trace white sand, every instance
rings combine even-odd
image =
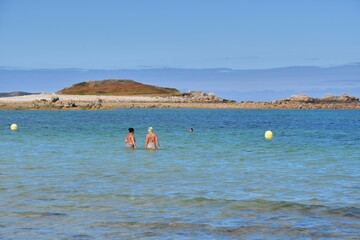
[[[181,102],[183,98],[179,97],[161,97],[139,96],[108,96],[86,95],[74,95],[52,94],[47,94],[43,93],[41,94],[37,94],[21,96],[9,97],[4,97],[0,98],[0,102],[14,103],[19,102],[31,102],[44,99],[50,101],[53,96],[58,96],[60,101],[66,101],[87,102],[96,101],[100,99],[104,102],[115,102],[113,103],[120,102]]]

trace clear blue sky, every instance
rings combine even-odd
[[[360,0],[303,0],[299,1],[281,0],[121,0],[0,0],[0,66],[24,68],[72,68],[95,69],[129,69],[170,67],[181,68],[208,68],[259,69],[292,66],[332,66],[360,62]]]

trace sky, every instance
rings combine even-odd
[[[183,69],[208,69],[225,68],[233,70],[257,70],[303,66],[328,68],[352,64],[360,62],[360,0],[304,0],[298,1],[278,0],[112,0],[0,0],[0,67],[4,69],[81,69],[85,70],[152,69],[178,68]],[[0,91],[7,86],[6,80],[0,78]],[[219,88],[224,84],[219,82]]]

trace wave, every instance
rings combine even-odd
[[[176,206],[180,209],[199,208],[209,208],[216,209],[220,208],[224,211],[232,212],[251,211],[266,214],[264,213],[274,214],[279,213],[307,215],[310,214],[335,216],[337,217],[360,218],[360,208],[357,206],[329,206],[318,204],[309,204],[286,201],[277,201],[260,199],[242,200],[210,199],[212,198],[198,197],[188,198],[184,196],[174,196],[174,197],[154,195],[140,195],[116,194],[111,197],[120,199],[127,201],[131,201],[138,206],[145,205],[143,206],[162,207],[172,207]],[[102,196],[102,198],[109,198],[109,196]]]
[[[276,212],[280,213],[307,214],[330,215],[341,217],[360,218],[360,208],[357,206],[329,206],[318,204],[309,204],[286,201],[277,201],[260,199],[242,200],[210,199],[212,198],[196,197],[191,198],[183,196],[177,196],[169,197],[171,196],[151,195],[122,194],[116,193],[118,194],[93,196],[81,195],[71,199],[73,200],[80,201],[89,199],[106,200],[112,199],[113,200],[124,201],[131,204],[135,204],[138,207],[142,205],[146,206],[159,207],[174,206],[185,209],[192,208],[203,208],[207,207],[216,208],[221,208],[225,211],[239,212],[240,211],[250,211],[275,214]]]
[[[72,230],[72,223],[81,221],[88,227],[88,235],[82,235],[77,232],[70,232],[73,239],[81,239],[85,236],[91,238],[96,236],[101,238],[124,239],[128,238],[135,239],[153,238],[158,239],[205,239],[210,236],[214,239],[278,239],[301,238],[316,239],[320,238],[341,239],[350,239],[355,237],[359,229],[358,218],[360,218],[360,209],[355,206],[338,207],[308,204],[284,201],[272,201],[260,199],[246,200],[236,200],[214,199],[202,197],[168,196],[154,195],[115,194],[107,197],[103,195],[95,200],[115,201],[122,207],[103,210],[98,204],[88,211],[82,212],[79,216],[80,205],[73,209],[64,209],[60,212],[57,206],[55,211],[23,211],[13,212],[11,217],[30,218],[36,218],[41,224],[35,228],[41,228],[42,220],[56,225],[60,221],[67,226],[56,230],[62,232],[64,228]],[[85,196],[81,196],[73,201],[86,201]],[[10,223],[6,226],[0,226],[11,230]],[[102,217],[95,217],[94,213]]]
[[[197,198],[186,199],[181,201],[182,204],[201,205],[203,206],[208,205],[220,205],[234,211],[249,210],[263,212],[290,212],[302,214],[321,214],[341,216],[343,217],[360,218],[360,208],[353,206],[339,207],[320,205],[307,204],[284,201],[273,201],[260,199],[248,200],[224,200],[210,199],[202,197],[195,197]]]
[[[360,209],[356,207],[335,207],[280,201],[270,201],[261,199],[247,200],[228,200],[210,199],[202,197],[186,198],[180,196],[168,198],[151,196],[151,199],[157,201],[152,203],[152,212],[134,217],[130,220],[126,218],[94,223],[92,227],[108,229],[114,229],[120,232],[137,232],[136,238],[150,237],[158,237],[158,239],[168,239],[172,235],[175,239],[181,236],[187,239],[206,239],[206,236],[212,236],[218,239],[229,238],[278,239],[301,238],[316,239],[320,238],[339,239],[351,238],[356,236],[359,229],[358,220],[360,216]],[[164,212],[156,213],[161,208]],[[168,206],[171,211],[165,211]]]

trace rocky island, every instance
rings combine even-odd
[[[167,88],[150,85],[140,83],[132,80],[122,79],[107,79],[109,80],[95,81],[88,81],[75,84],[72,86],[58,91],[59,94],[76,95],[90,95],[113,96],[172,96],[182,94],[177,89],[173,88]]]
[[[219,97],[214,94],[195,91],[191,91],[183,93],[176,89],[172,88],[166,88],[143,84],[132,80],[116,79],[81,82],[52,94],[29,94],[0,97],[0,109],[15,110],[94,110],[120,108],[227,108],[250,109],[360,109],[360,105],[359,98],[345,94],[339,96],[327,95],[322,98],[314,98],[303,94],[295,95],[285,99],[268,102],[253,102],[251,101],[237,102]]]

